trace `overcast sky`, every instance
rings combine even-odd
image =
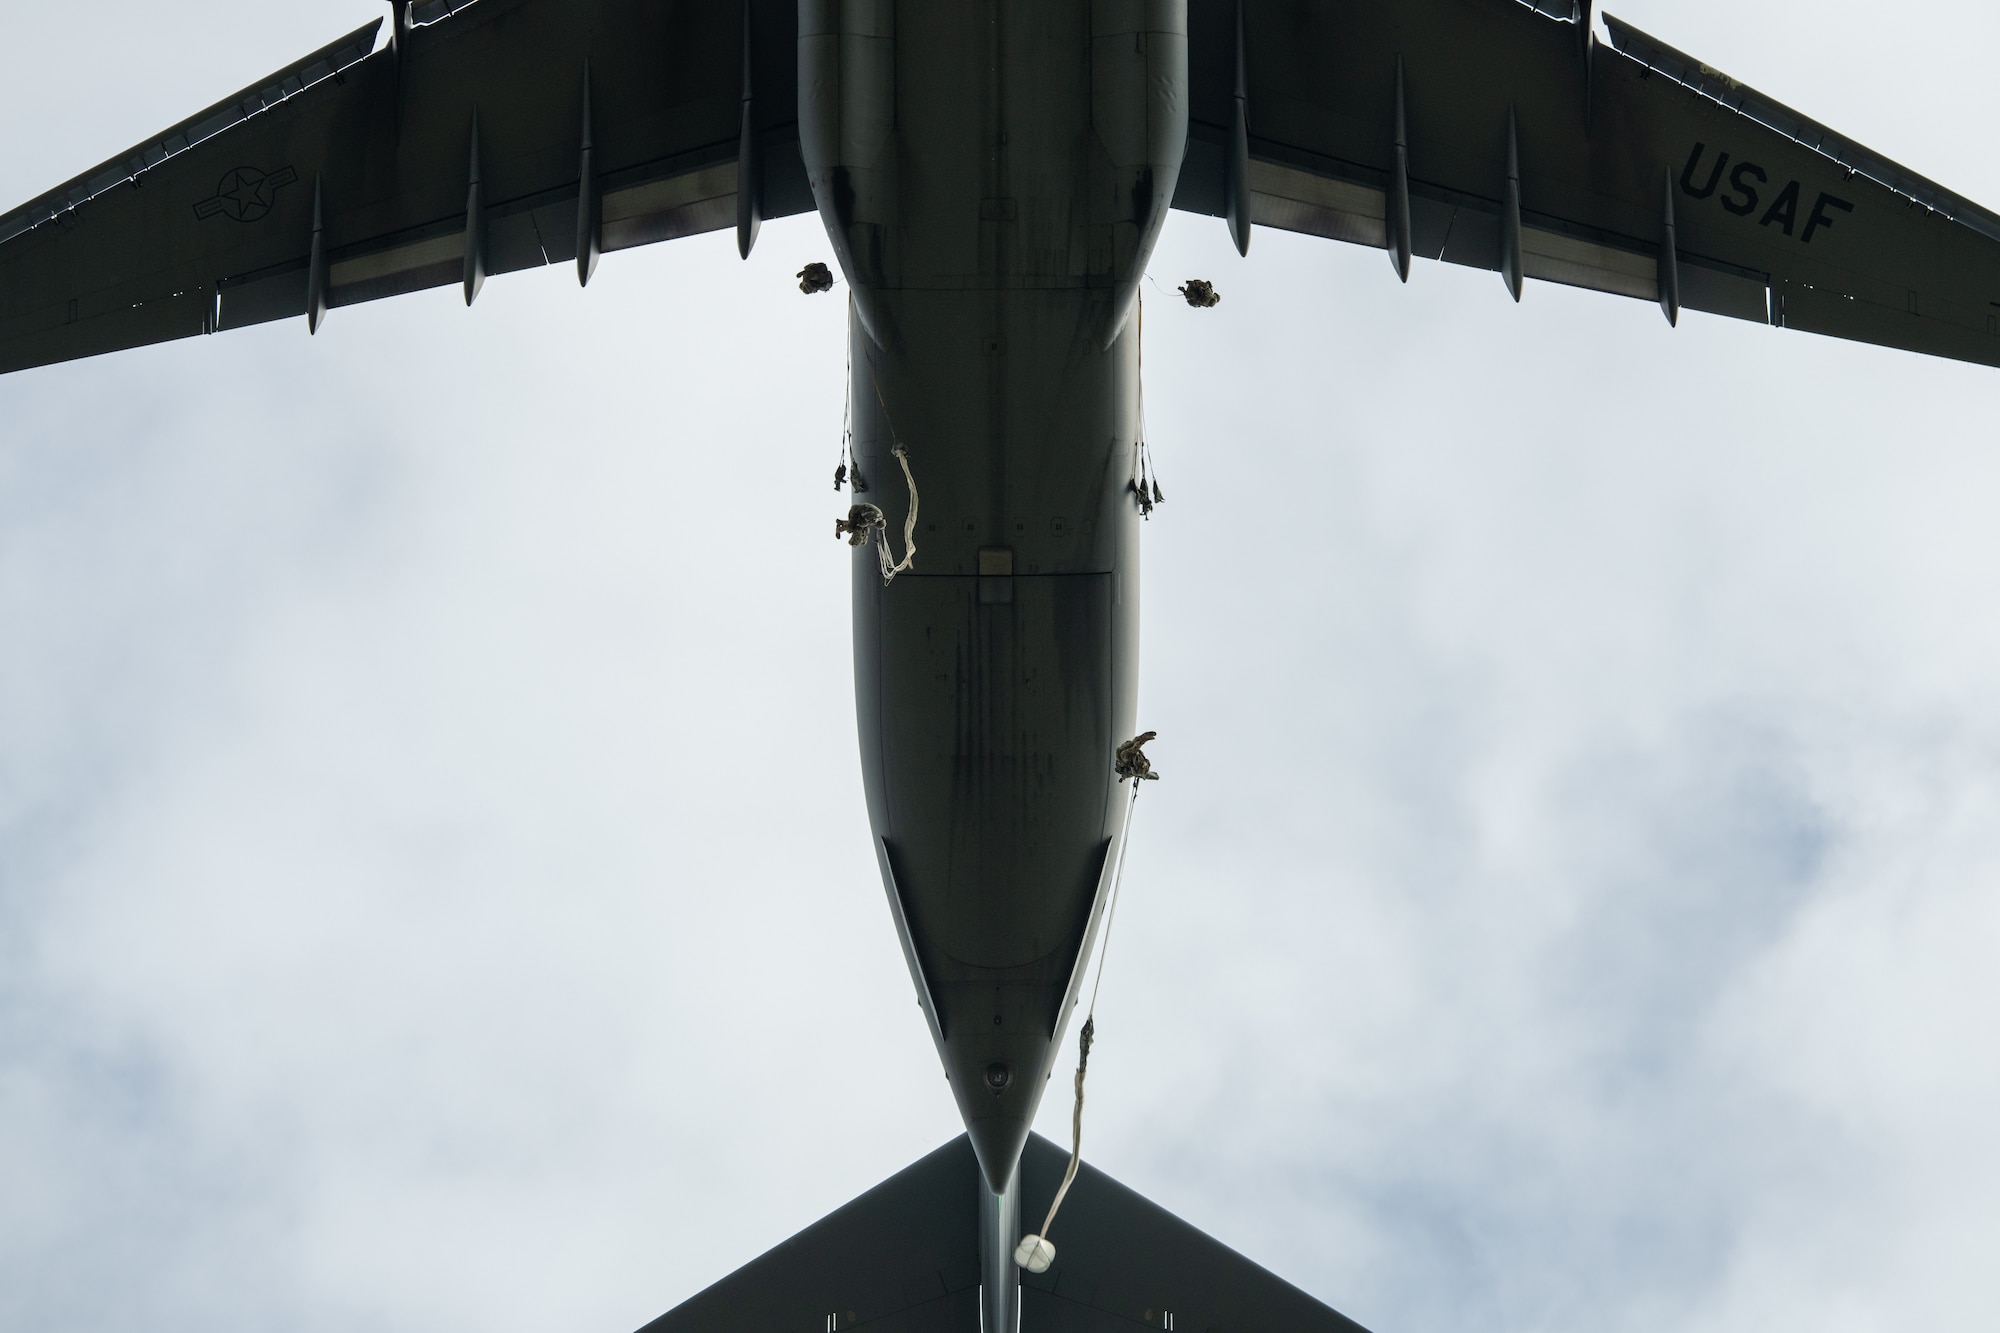
[[[843,386],[843,303],[799,296],[788,275],[829,248],[813,217],[769,224],[749,265],[721,235],[609,256],[588,293],[563,269],[494,280],[469,314],[453,288],[335,313],[317,340],[292,323],[0,379],[0,1328],[106,1332],[631,1330],[959,1131],[870,856],[853,731],[846,549],[829,538]],[[2000,1235],[2000,520],[1999,373],[1692,315],[1673,333],[1653,306],[1534,284],[1516,309],[1496,276],[1423,264],[1401,289],[1381,254],[1263,230],[1241,262],[1218,221],[1175,217],[1153,272],[1219,284],[1218,310],[1150,303],[1148,422],[1168,501],[1146,530],[1144,725],[1160,731],[1101,1008],[1086,1145],[1098,1165],[1378,1331],[1991,1330]],[[1999,11],[1971,0],[1909,8],[1822,0],[1626,0],[1619,15],[1974,198],[2000,206]],[[381,12],[364,0],[14,7],[0,51],[0,204],[27,198]],[[1041,1129],[1062,1138],[1068,1106],[1052,1094]]]

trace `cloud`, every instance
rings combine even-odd
[[[855,765],[844,550],[829,539],[843,374],[843,309],[786,281],[825,241],[807,217],[769,225],[748,266],[717,236],[611,257],[587,293],[560,271],[495,280],[469,315],[450,291],[337,312],[319,338],[272,327],[0,380],[0,1327],[634,1327],[958,1131],[880,897]],[[1988,1327],[2000,1071],[1992,1051],[1996,740],[1990,372],[1693,317],[1672,333],[1651,307],[1533,285],[1517,310],[1491,276],[1422,266],[1403,290],[1378,255],[1261,231],[1245,264],[1214,221],[1176,218],[1154,273],[1218,281],[1215,311],[1148,301],[1148,422],[1169,500],[1146,529],[1144,724],[1161,730],[1105,988],[1087,1134],[1093,1161],[1375,1328]],[[1629,17],[1980,198],[1991,81],[1883,18],[1770,3]],[[22,198],[370,14],[228,6],[190,43],[183,16],[120,9],[129,47],[39,17],[41,57],[9,69],[12,122],[75,94],[74,51],[103,49],[105,101],[47,127],[5,171]],[[1059,1079],[1041,1129],[1066,1132]],[[1856,76],[1856,51],[1905,72]],[[1933,23],[1992,26],[1967,6]]]

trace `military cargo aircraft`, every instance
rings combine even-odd
[[[854,676],[864,787],[889,913],[967,1134],[657,1321],[652,1328],[883,1328],[1352,1327],[1340,1316],[1093,1171],[1079,1174],[1053,1261],[1019,1245],[1064,1175],[1064,1153],[1029,1134],[1104,932],[1135,783],[1138,537],[1144,505],[1137,305],[1149,255],[1172,210],[1218,218],[1246,255],[1260,225],[1378,248],[1404,281],[1419,257],[1493,272],[1516,301],[1530,278],[1654,302],[1670,323],[1694,311],[2000,366],[2000,218],[1617,20],[1564,0],[1111,0],[983,6],[840,0],[415,0],[0,218],[0,371],[285,320],[316,330],[342,306],[448,285],[474,303],[488,277],[562,263],[588,284],[604,252],[731,228],[747,256],[765,219],[818,212],[850,303]]]

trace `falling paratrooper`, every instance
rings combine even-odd
[[[834,286],[834,277],[827,264],[819,262],[812,262],[807,264],[797,275],[801,292],[810,295],[828,291]]]
[[[837,519],[835,525],[835,538],[846,538],[851,547],[865,546],[876,531],[886,532],[887,524],[885,515],[879,507],[868,503],[857,503],[851,507],[849,514],[846,519]]]
[[[1220,303],[1222,297],[1210,281],[1198,279],[1191,279],[1178,289],[1190,307],[1201,309],[1212,308]]]
[[[1114,759],[1114,771],[1121,784],[1128,780],[1137,781],[1160,780],[1144,751],[1144,746],[1157,738],[1157,732],[1148,731],[1122,744],[1117,748]]]

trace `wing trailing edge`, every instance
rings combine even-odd
[[[1607,14],[1603,19],[1615,50],[1684,86],[1819,153],[1852,172],[1863,175],[1916,203],[1995,241],[2000,241],[2000,216],[1765,95],[1646,34],[1626,22]]]
[[[0,373],[293,317],[315,330],[329,309],[537,268],[619,250],[736,225],[745,164],[761,218],[809,211],[813,202],[796,141],[796,0],[426,0],[379,49],[380,21],[366,25],[0,218]],[[752,75],[762,95],[744,99]]]
[[[1672,322],[1681,308],[2000,367],[2000,216],[1606,14],[1609,43],[1593,39],[1593,7],[1570,0],[1401,0],[1393,6],[1325,5],[1313,0],[1190,0],[1190,138],[1174,207],[1221,217],[1229,208],[1227,158],[1246,109],[1250,222],[1385,249],[1398,258],[1404,235],[1414,255],[1501,274],[1511,291],[1522,276],[1656,302]],[[1662,209],[1661,180],[1671,181],[1672,209]]]

